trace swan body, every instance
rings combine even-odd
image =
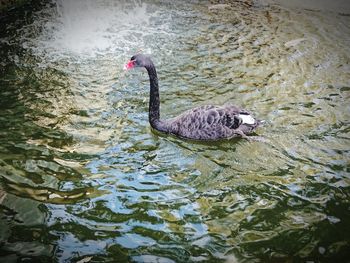
[[[127,70],[136,67],[144,67],[148,72],[150,83],[149,119],[152,128],[158,131],[165,133],[172,134],[176,136],[188,139],[201,140],[212,140],[227,139],[235,137],[246,137],[253,132],[260,123],[260,121],[255,119],[249,112],[232,105],[217,106],[213,105],[206,105],[197,107],[189,110],[174,118],[164,120],[160,119],[160,106],[158,80],[155,66],[149,57],[142,54],[138,54],[133,56],[130,60],[123,68]]]

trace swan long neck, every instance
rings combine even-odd
[[[159,130],[158,125],[160,121],[160,105],[159,90],[157,73],[154,64],[150,61],[148,65],[144,67],[147,69],[149,77],[150,83],[150,88],[149,109],[149,121],[152,127],[158,130]]]

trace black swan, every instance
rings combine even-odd
[[[164,120],[160,120],[160,105],[158,81],[156,70],[152,60],[147,56],[142,54],[138,54],[131,57],[130,61],[124,66],[125,71],[137,67],[145,67],[149,75],[150,85],[149,116],[149,121],[152,128],[161,132],[175,135],[182,138],[198,140],[210,140],[229,139],[235,137],[242,137],[248,139],[247,135],[253,132],[261,122],[253,118],[249,112],[234,106],[229,105],[219,106],[207,105],[194,108],[183,113],[175,118]]]

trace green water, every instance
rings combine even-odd
[[[279,5],[262,1],[233,1],[219,5],[204,1],[75,1],[64,0],[55,2],[43,2],[11,11],[0,21],[0,262],[322,262],[350,262],[350,17],[346,10],[328,10]],[[148,121],[148,75],[142,70],[123,72],[123,64],[140,49],[153,58],[159,73],[162,117],[172,117],[192,107],[207,104],[237,104],[253,112],[266,123],[256,131],[256,140],[235,140],[201,144],[152,133]]]

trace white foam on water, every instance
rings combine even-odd
[[[58,47],[61,46],[75,53],[91,55],[100,52],[112,51],[114,47],[118,45],[121,39],[124,40],[129,30],[126,29],[142,25],[149,24],[149,15],[147,15],[146,4],[135,5],[134,7],[128,10],[121,4],[113,2],[85,0],[59,0],[57,5],[59,16],[58,22],[62,25],[55,33],[55,40],[53,44]]]
[[[140,48],[144,48],[143,38],[146,34],[150,34],[150,18],[158,15],[154,12],[150,12],[147,4],[134,1],[125,2],[121,1],[94,0],[58,0],[52,4],[54,5],[41,12],[47,12],[46,16],[40,15],[41,21],[35,21],[28,32],[32,32],[34,27],[40,28],[40,34],[34,39],[30,36],[26,37],[25,31],[23,45],[26,48],[31,48],[35,54],[41,57],[48,57],[54,61],[69,57],[80,57],[94,57],[102,54],[119,52],[135,51]]]

